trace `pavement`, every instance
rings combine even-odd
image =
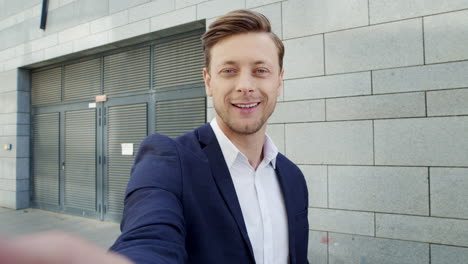
[[[16,210],[0,207],[0,237],[7,237],[23,235],[39,232],[56,230],[66,232],[77,235],[103,248],[109,248],[120,234],[119,223],[102,221],[76,216],[62,214],[36,209],[30,209]]]

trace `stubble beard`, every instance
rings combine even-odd
[[[246,124],[242,124],[241,121],[236,122],[236,120],[232,120],[227,112],[224,112],[217,109],[216,104],[214,107],[217,114],[221,119],[226,126],[233,132],[240,135],[251,135],[256,133],[261,130],[269,118],[272,114],[275,107],[273,107],[273,110],[269,112],[266,116],[263,116],[257,121],[252,125]]]

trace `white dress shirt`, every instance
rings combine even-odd
[[[288,236],[288,224],[287,217],[283,195],[275,170],[276,162],[276,158],[278,151],[271,139],[266,134],[263,149],[263,159],[256,170],[250,165],[247,158],[225,135],[220,128],[215,117],[210,123],[218,141],[225,160],[233,181],[240,205],[249,238],[253,249],[255,260],[257,264],[285,264],[289,262]]]

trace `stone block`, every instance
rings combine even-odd
[[[16,134],[16,129],[17,125],[3,125],[1,126],[0,127],[0,136],[15,136]]]
[[[328,208],[328,191],[327,166],[299,165],[300,168],[305,177],[309,194],[309,207],[313,207]]]
[[[284,98],[286,101],[293,100],[297,100],[314,99],[336,97],[362,95],[371,95],[371,81],[370,72],[358,72],[360,73],[343,74],[317,77],[300,79],[288,80],[284,81]]]
[[[326,242],[328,241],[328,236],[327,232],[309,231],[308,250],[308,259],[309,263],[318,264],[328,264],[328,247]]]
[[[468,72],[468,62],[459,62],[422,66],[394,69],[382,70],[373,72],[372,76],[373,90],[374,94],[414,91],[421,91],[468,87],[468,75],[464,73]]]
[[[2,207],[16,209],[16,208],[17,198],[16,200],[17,193],[15,192],[10,191],[0,190],[0,207]]]
[[[285,153],[285,136],[284,125],[282,124],[268,124],[267,127],[267,133],[277,147],[279,152],[284,153]]]
[[[24,112],[29,113],[30,111],[31,100],[30,97],[30,93],[25,91],[18,91],[17,94],[17,101],[16,99],[17,105],[17,111],[20,112]]]
[[[368,119],[394,118],[403,117],[421,117],[425,116],[425,94],[421,92],[419,93],[411,93],[384,95],[363,96],[342,98],[328,99],[326,101],[326,120],[345,120]]]
[[[281,3],[277,3],[275,4],[267,5],[255,8],[252,9],[252,10],[260,13],[266,16],[270,22],[272,30],[281,40],[283,35],[282,32],[282,14]]]
[[[208,0],[175,0],[175,5],[176,9],[179,9],[184,8],[190,6],[196,5],[203,2],[210,1]]]
[[[433,216],[460,218],[464,218],[468,219],[468,168],[430,168],[430,182],[431,214]]]
[[[403,215],[389,214],[382,214],[376,213],[376,237],[415,241],[420,242],[437,243],[449,245],[461,246],[468,247],[468,236],[466,236],[468,229],[468,221],[464,220],[443,218],[429,217]]]
[[[36,51],[47,48],[52,47],[58,44],[59,40],[58,36],[60,36],[56,33],[50,35],[48,35],[32,41],[25,43],[25,53],[35,52]]]
[[[86,24],[81,24],[77,26],[64,30],[58,33],[58,38],[60,43],[63,43],[83,38],[89,35],[90,33],[90,23],[84,23]]]
[[[16,136],[16,145],[14,149],[15,150],[12,150],[17,158],[29,158],[31,154],[30,151],[30,137],[28,136]],[[14,142],[13,145],[15,145]]]
[[[351,235],[330,233],[329,236],[329,263],[337,264],[340,263],[358,263],[363,264],[367,263],[390,264],[429,264],[429,245],[425,243],[421,243],[368,237]]]
[[[25,124],[29,125],[30,123],[30,114],[28,113],[17,113],[16,115],[16,119],[15,124]]]
[[[24,179],[30,179],[30,158],[16,158],[14,159],[14,163],[16,166],[16,173],[15,177],[17,180]]]
[[[65,43],[48,48],[44,50],[44,55],[45,59],[50,59],[54,58],[59,57],[73,53],[73,41],[71,41],[66,43]]]
[[[25,34],[25,23],[20,23],[9,27],[0,31],[0,39],[3,41],[0,41],[0,50],[4,50],[15,46],[25,42],[26,41]]]
[[[326,231],[361,235],[374,236],[374,213],[337,210],[327,209],[309,208],[308,213],[309,225],[310,229],[318,231]]]
[[[423,55],[422,19],[407,20],[348,30],[325,34],[325,65],[327,74],[351,72],[407,66],[424,64]]]
[[[12,47],[0,51],[0,61],[3,61],[11,59],[15,57],[16,55],[16,47]]]
[[[64,8],[76,4],[77,10],[77,16],[79,20],[79,24],[83,24],[101,17],[107,16],[109,13],[109,1],[82,0],[77,1],[60,8]]]
[[[16,135],[21,136],[29,136],[30,134],[30,125],[19,124],[17,125],[16,126]]]
[[[269,4],[281,2],[283,0],[246,0],[246,7],[250,9],[253,8],[261,6],[269,5]]]
[[[148,3],[136,6],[129,9],[129,22],[131,23],[137,21],[155,16],[169,12],[175,9],[175,0],[155,0]]]
[[[8,91],[10,92],[5,92],[0,94],[0,113],[8,113],[17,112],[17,100],[18,92],[16,91]]]
[[[73,47],[74,51],[80,51],[92,48],[101,46],[109,43],[109,38],[110,32],[104,31],[106,32],[102,32],[87,36],[87,37],[73,41]],[[124,34],[126,33],[120,32],[120,34]]]
[[[409,167],[373,167],[351,166],[329,166],[328,171],[329,208],[382,212],[419,215],[429,215],[428,171],[427,168]]]
[[[32,7],[40,2],[39,0],[20,0],[16,1],[2,1],[2,11],[0,11],[0,17],[7,17],[15,14],[20,12],[25,9]]]
[[[211,18],[223,15],[228,12],[233,10],[246,8],[245,7],[245,1],[238,1],[222,0],[219,0],[215,1],[209,1],[198,4],[197,9],[197,18],[198,20],[206,18]]]
[[[157,31],[163,29],[169,28],[191,22],[196,20],[196,6],[190,6],[185,8],[176,10],[171,12],[159,15],[155,17],[151,18],[151,31]]]
[[[73,3],[54,10],[50,10],[48,13],[47,22],[47,31],[52,32],[58,32],[62,30],[76,26],[80,24],[80,19],[78,16],[78,7],[77,2],[73,2]]]
[[[145,34],[150,32],[150,21],[151,20],[147,19],[146,20],[142,20],[134,23],[129,24],[109,30],[108,33],[109,42],[113,42],[130,38]]]
[[[17,120],[17,114],[16,112],[8,113],[1,113],[0,111],[0,125],[15,125],[18,123]]]
[[[0,179],[8,179],[12,180],[16,179],[17,160],[14,158],[0,158]],[[4,142],[3,140],[2,143]],[[2,151],[3,153],[3,148]]]
[[[425,55],[426,63],[437,63],[441,62],[465,60],[468,59],[468,27],[466,26],[468,23],[468,10],[427,17],[424,18],[424,29]],[[468,3],[465,3],[467,8],[468,7]]]
[[[310,100],[306,101],[301,101],[281,102],[277,103],[275,112],[272,115],[269,120],[269,123],[283,123],[300,122],[323,121],[325,120],[325,104],[324,100]]]
[[[339,0],[329,0],[325,1],[317,0],[296,0],[294,1],[287,1],[283,2],[284,36],[286,39],[315,34],[368,25],[368,4],[366,0],[357,0],[353,1]]]
[[[468,248],[457,247],[453,247],[441,245],[431,245],[431,264],[443,264],[468,263]]]
[[[110,29],[128,24],[128,10],[126,10],[107,16],[106,16],[90,22],[90,33],[93,34],[108,30]]]
[[[8,191],[15,192],[16,190],[16,179],[0,178],[0,190],[4,191]]]
[[[150,2],[152,0],[109,0],[109,13],[111,14],[124,10],[128,9],[132,7],[140,5],[146,3]]]
[[[457,89],[455,90],[437,91],[427,92],[427,110],[428,116],[433,116],[456,115],[468,115],[468,89]]]
[[[18,209],[23,209],[30,208],[30,191],[28,190],[26,191],[17,191],[16,194],[16,198],[15,209],[20,210]]]
[[[373,146],[372,121],[353,121],[351,122],[304,123],[302,124],[286,124],[286,152],[288,157],[298,164],[314,164],[318,165],[325,164],[339,164],[344,165],[348,164],[359,165],[373,165]]]
[[[409,1],[405,0],[395,0],[391,1],[381,0],[369,0],[370,22],[371,24],[411,18],[430,15],[432,14],[448,12],[468,8],[468,2],[465,0],[413,0]]]
[[[0,18],[1,20],[0,27],[0,31],[4,29],[8,28],[15,25],[15,24],[20,23],[17,19],[17,16],[10,16],[6,18]]]
[[[468,136],[468,117],[445,117],[443,118],[420,118],[389,120],[375,120],[374,126],[375,148],[375,164],[378,165],[443,166],[466,166],[468,158]]]
[[[284,41],[285,53],[284,62],[284,78],[285,80],[289,79],[307,77],[322,75],[324,74],[324,65],[323,42],[323,35],[316,35],[318,36],[313,36],[294,39]]]
[[[16,91],[18,90],[18,77],[17,70],[12,70],[8,71],[0,72],[0,93]]]
[[[29,191],[29,180],[27,179],[11,179],[7,178],[0,178],[0,190],[6,191],[17,192],[25,191]]]

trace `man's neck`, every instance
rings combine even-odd
[[[226,136],[247,158],[251,166],[256,170],[263,158],[263,147],[265,139],[266,123],[258,132],[251,134],[239,134],[234,132],[226,127],[222,122],[217,122],[220,128]]]

